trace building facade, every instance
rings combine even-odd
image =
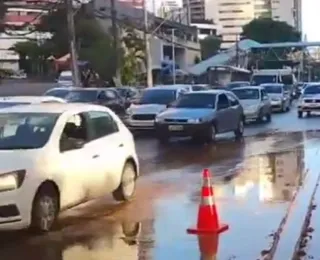
[[[301,0],[183,0],[184,6],[189,6],[191,21],[198,20],[213,20],[214,23],[218,25],[219,29],[218,34],[222,36],[223,43],[221,48],[225,49],[230,47],[238,41],[242,32],[242,27],[253,19],[261,17],[269,17],[275,20],[287,22],[290,25],[294,27],[300,32],[302,27],[301,8]]]
[[[218,34],[219,29],[218,25],[214,24],[204,23],[191,23],[191,26],[193,26],[197,27],[197,31],[198,39],[201,40],[202,40],[208,36],[217,36]]]

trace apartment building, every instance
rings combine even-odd
[[[189,6],[191,20],[200,19],[210,19],[222,29],[218,32],[222,37],[223,41],[222,48],[225,49],[231,47],[239,38],[242,31],[242,27],[253,19],[260,17],[269,17],[279,21],[283,21],[286,22],[300,31],[302,27],[301,10],[301,0],[183,0],[184,6]]]
[[[302,29],[302,10],[301,12],[302,7],[301,0],[272,0],[271,3],[272,14],[272,18],[275,20],[287,22],[290,25],[294,27],[299,31],[303,30]]]

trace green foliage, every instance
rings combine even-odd
[[[216,55],[220,48],[222,40],[221,39],[221,38],[214,36],[207,36],[206,38],[200,41],[201,51],[201,56],[202,60],[208,59],[214,55]]]
[[[91,46],[85,48],[81,48],[79,52],[79,58],[82,60],[88,60],[94,69],[99,75],[101,79],[105,80],[109,80],[113,77],[115,73],[115,69],[113,65],[114,56],[112,44],[111,39],[107,36],[102,36],[98,41],[93,42]]]
[[[270,18],[259,18],[253,20],[249,23],[244,26],[242,35],[246,38],[254,40],[260,43],[288,42],[295,42],[300,41],[302,35],[291,26],[285,22],[275,21]]]
[[[123,48],[124,54],[122,59],[121,74],[122,79],[121,79],[124,84],[132,84],[136,83],[138,71],[140,66],[144,61],[145,57],[144,52],[145,45],[143,40],[131,26],[124,28],[122,40],[123,44]]]
[[[195,56],[194,60],[194,64],[196,64],[200,63],[201,60],[199,56]]]
[[[117,57],[113,47],[112,37],[107,33],[102,30],[96,19],[88,16],[82,7],[75,16],[76,46],[78,47],[79,59],[89,61],[93,69],[99,74],[101,79],[108,80],[115,75],[116,69],[112,61]],[[19,43],[12,47],[20,56],[21,59],[26,60],[26,57],[33,61],[42,60],[52,55],[56,57],[60,57],[70,52],[69,51],[67,21],[66,11],[63,4],[42,18],[40,23],[36,29],[41,32],[49,32],[53,35],[51,39],[47,40],[39,46],[36,41],[31,41]],[[126,84],[134,82],[139,69],[139,65],[144,59],[143,51],[144,49],[144,42],[134,29],[128,25],[123,30],[121,41],[122,45],[118,51],[122,75],[122,82]]]

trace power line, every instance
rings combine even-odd
[[[146,30],[143,25],[139,26],[139,25],[135,23],[136,24],[133,23],[135,20],[141,22],[141,19],[134,19],[134,18],[129,20],[127,16],[126,19],[122,19],[117,17],[117,21],[122,24],[128,26],[134,26],[136,29],[145,33],[147,31]],[[99,10],[94,10],[94,14],[97,18],[104,19],[111,19],[111,16],[106,14],[103,12]],[[200,50],[201,49],[192,47],[176,41],[174,41],[174,44],[179,47],[185,48],[189,50],[200,51]],[[168,36],[168,37],[158,33],[154,32],[153,34],[158,38],[166,42],[171,43],[172,43],[172,40],[170,36]],[[153,30],[148,30],[147,33],[149,33],[149,34],[153,32]],[[167,25],[167,22],[164,22],[163,25]]]

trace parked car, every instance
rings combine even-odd
[[[269,97],[264,88],[257,86],[251,86],[247,87],[234,88],[232,91],[239,99],[244,111],[245,120],[254,120],[262,122],[265,118],[267,122],[271,121],[272,110],[271,101]]]
[[[246,81],[235,81],[228,83],[226,86],[226,87],[228,90],[232,90],[234,88],[245,87],[250,86],[250,82]]]
[[[3,163],[0,175],[0,230],[21,229],[29,227],[42,232],[48,231],[55,225],[59,212],[78,204],[112,193],[115,200],[122,201],[129,200],[134,194],[136,180],[139,174],[139,165],[133,136],[121,121],[110,109],[101,106],[85,104],[56,104],[37,104],[16,106],[2,109],[0,113],[0,148],[1,152],[0,157]]]
[[[244,116],[243,109],[237,97],[232,92],[221,90],[210,90],[208,91],[199,91],[185,94],[175,102],[166,110],[158,114],[155,120],[156,122],[156,131],[159,141],[164,142],[168,141],[170,137],[177,136],[190,136],[197,140],[209,142],[214,141],[217,134],[233,131],[237,137],[241,137],[243,135],[244,127]]]
[[[52,88],[46,91],[43,95],[46,96],[51,96],[61,98],[65,98],[69,93],[72,88],[73,90],[73,87],[55,87],[57,88]]]
[[[58,86],[61,87],[71,87],[73,86],[73,82],[72,71],[68,71],[70,70],[66,71],[62,71],[59,76],[57,80]]]
[[[25,79],[27,78],[27,74],[23,71],[25,70],[17,70],[19,71],[15,71],[10,77],[12,79]]]
[[[309,83],[304,89],[300,98],[298,102],[298,116],[299,118],[303,117],[303,113],[306,113],[308,117],[309,116],[310,116],[312,112],[316,112],[320,111],[320,83]]]
[[[141,91],[133,87],[118,87],[114,88],[119,94],[123,99],[125,103],[125,107],[128,108],[131,104],[133,102],[139,98],[140,97],[140,93]]]
[[[127,115],[126,122],[128,127],[133,130],[147,130],[154,129],[155,119],[156,115],[166,109],[168,105],[172,103],[176,100],[181,96],[191,91],[189,87],[184,85],[168,85],[164,86],[159,86],[151,88],[146,89],[142,91],[140,99],[138,100],[127,109]]]
[[[287,90],[285,85],[280,83],[268,83],[264,84],[259,85],[264,88],[271,100],[271,103],[273,111],[277,111],[284,112],[289,111],[291,106],[291,96],[290,91]]]
[[[60,98],[48,96],[7,96],[3,97],[0,97],[0,108],[4,108],[13,106],[22,105],[32,104],[43,103],[66,103],[65,100]]]
[[[88,103],[97,104],[108,107],[120,116],[125,116],[125,105],[124,101],[115,89],[111,88],[71,88],[68,93],[65,97],[65,100],[69,103]]]
[[[211,85],[205,84],[194,84],[196,85],[192,85],[192,91],[196,91],[207,90],[213,89],[209,86]]]

